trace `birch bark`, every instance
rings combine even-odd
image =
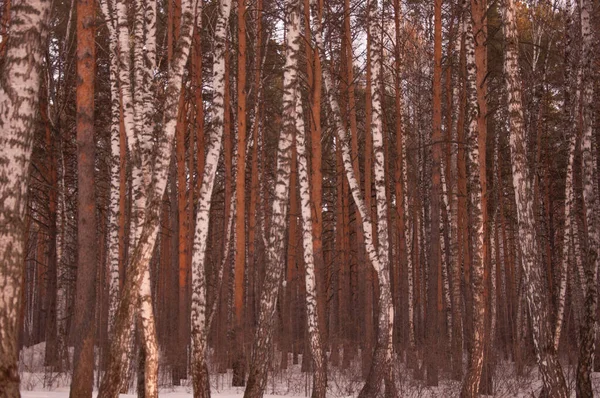
[[[166,94],[165,112],[163,116],[163,130],[152,147],[148,142],[142,143],[147,150],[151,149],[144,163],[146,173],[140,181],[148,181],[146,192],[138,191],[145,200],[143,208],[137,210],[143,213],[143,223],[139,223],[139,234],[130,258],[115,322],[115,331],[109,351],[108,368],[100,387],[99,397],[117,398],[121,382],[122,372],[127,356],[135,310],[139,305],[146,344],[146,396],[151,398],[157,395],[157,378],[158,352],[155,340],[155,329],[152,311],[148,270],[159,228],[159,215],[162,197],[165,189],[171,148],[176,126],[177,107],[185,65],[190,51],[192,34],[198,0],[191,0],[182,2],[182,25],[176,53],[170,66]],[[125,71],[119,69],[120,96],[124,110],[124,119],[130,151],[135,148],[135,135],[131,102],[125,101],[131,93],[128,74],[129,68],[124,67]],[[128,54],[128,33],[125,4],[117,1],[116,8],[119,35],[120,65],[129,65]],[[104,13],[108,23],[114,19],[110,13]]]
[[[3,66],[0,77],[0,128],[3,132],[0,136],[0,195],[3,199],[0,204],[0,289],[0,389],[7,398],[19,397],[18,348],[18,315],[21,307],[24,246],[23,241],[28,169],[31,156],[33,137],[38,106],[43,47],[46,43],[48,16],[51,2],[42,0],[12,0],[10,34],[4,48]]]
[[[296,78],[294,84],[294,103],[296,118],[295,127],[299,185],[301,202],[302,228],[302,236],[304,255],[306,294],[306,304],[310,351],[313,362],[313,385],[312,398],[326,398],[327,384],[326,356],[323,348],[322,337],[318,316],[318,285],[321,281],[317,279],[315,267],[313,241],[313,233],[311,199],[311,189],[309,181],[309,173],[307,157],[307,146],[304,122],[302,116],[302,100],[300,88],[300,81]],[[294,69],[298,70],[299,48],[293,48],[297,52],[291,54]],[[299,11],[293,20],[298,26],[296,34],[299,35]],[[296,7],[299,8],[300,2],[296,0],[291,0],[296,2]],[[298,37],[293,39],[297,41]]]
[[[481,148],[479,148],[478,131],[479,106],[477,101],[475,53],[473,31],[473,24],[471,18],[467,15],[466,26],[466,37],[465,41],[466,51],[467,81],[467,99],[469,110],[469,128],[467,140],[467,146],[469,169],[470,198],[472,205],[471,223],[474,233],[472,259],[470,271],[470,281],[472,293],[472,317],[473,321],[469,360],[467,373],[463,382],[461,393],[461,398],[473,397],[477,396],[483,365],[485,317],[484,289],[483,238],[483,224],[481,194],[482,189],[479,172],[479,167]]]
[[[211,200],[219,157],[221,151],[224,128],[225,96],[225,69],[226,44],[227,26],[231,10],[231,0],[221,0],[219,8],[219,12],[215,28],[214,44],[213,75],[212,83],[214,95],[211,113],[213,127],[210,133],[198,202],[197,218],[194,236],[192,266],[192,299],[191,322],[192,346],[192,375],[194,394],[195,398],[206,398],[210,396],[210,388],[206,358],[208,332],[207,323],[206,284],[205,265]]]
[[[505,48],[504,70],[508,95],[508,112],[509,120],[511,161],[518,220],[518,232],[521,248],[523,275],[525,286],[525,290],[532,328],[534,345],[539,368],[546,391],[550,397],[567,397],[568,394],[562,369],[557,357],[549,322],[549,313],[547,293],[544,287],[541,266],[538,262],[537,257],[536,229],[534,224],[533,199],[530,188],[531,184],[530,173],[527,161],[525,133],[520,83],[521,81],[518,60],[518,39],[516,19],[516,5],[514,0],[505,0],[503,9],[504,31],[506,43]]]
[[[380,389],[382,380],[391,370],[392,348],[393,314],[389,270],[380,259],[380,255],[373,244],[373,231],[370,213],[366,207],[353,166],[349,140],[342,122],[339,104],[333,93],[333,84],[330,70],[326,67],[322,69],[325,92],[332,112],[333,124],[336,131],[336,136],[341,146],[344,167],[352,195],[361,217],[366,250],[368,256],[379,278],[380,290],[380,309],[378,319],[378,337],[377,346],[367,381],[360,393],[359,397],[371,397],[376,395]],[[380,148],[374,153],[381,169],[378,173],[380,190],[378,194],[380,229],[387,223],[387,217],[382,217],[385,212],[385,203],[379,203],[381,201],[385,201],[385,188],[383,176],[383,155],[381,130],[374,132],[374,148],[376,139]],[[325,60],[326,56],[323,41],[321,19],[316,19],[315,37],[320,56]],[[381,107],[374,103],[374,107],[379,106],[379,122],[374,120],[373,125],[381,127]],[[314,15],[319,15],[316,11],[316,0],[311,0],[311,7]],[[380,66],[372,66],[374,76],[379,76]],[[373,7],[369,12],[374,13],[377,8]],[[387,252],[382,254],[387,262]],[[386,247],[386,241],[379,244]],[[377,20],[374,14],[372,20]],[[373,60],[372,64],[379,64]],[[379,87],[372,90],[378,91]],[[377,60],[380,54],[376,54]],[[379,135],[375,139],[375,134]],[[387,236],[387,231],[383,237]]]
[[[253,347],[248,380],[244,398],[262,398],[266,387],[268,369],[269,369],[274,317],[284,261],[284,249],[288,207],[291,160],[292,135],[294,131],[296,119],[303,117],[298,112],[296,105],[298,82],[297,56],[299,52],[300,42],[300,13],[298,0],[287,0],[286,5],[285,31],[286,51],[283,81],[283,125],[279,138],[277,157],[277,174],[267,247],[265,277],[261,294],[256,332]]]
[[[593,397],[591,375],[594,358],[594,347],[596,331],[597,281],[597,276],[600,259],[597,252],[600,239],[598,228],[599,207],[598,198],[596,161],[595,156],[593,123],[594,123],[594,63],[595,58],[594,49],[594,40],[591,24],[592,2],[587,0],[580,0],[580,16],[582,43],[581,68],[581,111],[582,137],[581,144],[583,200],[585,211],[585,225],[587,229],[587,247],[583,249],[584,261],[585,292],[584,315],[580,333],[581,338],[577,374],[576,392],[578,397]]]

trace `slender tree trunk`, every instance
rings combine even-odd
[[[296,121],[303,116],[299,114],[296,99],[299,95],[298,91],[298,58],[300,42],[300,5],[299,0],[287,0],[286,5],[286,17],[285,21],[286,37],[286,51],[283,82],[284,91],[283,96],[283,124],[280,134],[277,155],[277,174],[270,226],[270,232],[268,236],[266,267],[259,308],[258,319],[247,386],[243,398],[262,398],[266,387],[267,375],[270,364],[270,355],[273,330],[274,316],[284,261],[284,239],[287,221],[287,206],[290,194],[289,190],[292,140]]]
[[[77,272],[74,328],[76,336],[73,364],[73,379],[70,391],[70,397],[91,397],[93,388],[94,354],[96,323],[95,311],[97,266],[98,266],[96,215],[95,174],[94,105],[95,57],[95,2],[91,0],[77,0],[77,73],[78,77],[77,94],[77,133],[78,155],[78,235],[77,242],[79,263]]]
[[[318,293],[317,283],[321,283],[316,278],[315,266],[313,252],[313,238],[311,204],[311,191],[309,181],[309,176],[307,156],[307,147],[303,117],[296,117],[296,143],[298,159],[298,173],[301,202],[303,247],[304,251],[307,317],[309,340],[309,347],[312,358],[313,370],[313,383],[312,398],[325,398],[327,390],[327,381],[326,358],[321,339],[323,335],[319,328],[318,311]],[[302,100],[298,78],[294,90],[296,114],[302,115]]]
[[[425,362],[427,374],[427,385],[432,386],[438,386],[438,369],[441,351],[439,341],[442,336],[440,332],[441,326],[441,307],[438,302],[438,297],[441,293],[438,289],[438,280],[441,276],[440,273],[442,260],[440,242],[441,235],[440,230],[441,213],[440,202],[442,193],[441,184],[441,163],[442,145],[441,141],[442,107],[442,83],[441,79],[442,69],[441,61],[442,45],[442,11],[442,0],[436,0],[434,4],[434,60],[433,85],[433,115],[432,126],[433,130],[432,143],[432,182],[430,203],[431,207],[431,239],[429,268],[428,273],[429,282],[427,306],[426,349]]]
[[[600,243],[598,218],[600,214],[598,194],[597,165],[594,157],[596,153],[593,145],[594,101],[594,71],[598,68],[593,65],[594,59],[594,39],[591,24],[591,14],[594,10],[593,3],[587,0],[580,0],[580,9],[582,44],[581,72],[582,76],[581,103],[582,138],[581,143],[583,200],[585,211],[585,224],[587,228],[587,247],[583,250],[585,269],[585,295],[584,316],[580,333],[580,349],[577,370],[577,377],[576,390],[578,398],[593,397],[591,374],[593,369],[595,337],[596,333],[597,277],[600,260],[597,249]]]
[[[323,68],[323,77],[325,85],[325,89],[332,112],[333,121],[342,150],[344,167],[352,195],[361,216],[367,254],[379,278],[380,290],[380,308],[378,320],[378,345],[376,349],[368,380],[361,392],[362,396],[375,396],[379,390],[383,377],[391,377],[393,313],[389,273],[389,268],[383,266],[379,256],[384,256],[387,265],[387,231],[383,231],[387,220],[385,205],[385,185],[383,177],[383,141],[381,131],[381,99],[378,87],[373,87],[375,113],[379,113],[374,119],[374,135],[374,147],[378,168],[377,179],[379,211],[378,216],[380,223],[378,231],[383,237],[383,243],[380,243],[380,252],[378,253],[373,244],[372,226],[370,215],[365,205],[353,167],[349,142],[341,118],[340,108],[337,100],[333,95],[332,79],[328,68]],[[325,56],[322,34],[322,25],[319,17],[316,22],[315,36],[320,55]],[[373,52],[378,55],[373,61],[372,69],[375,76],[379,76],[380,68],[378,52]],[[312,8],[316,9],[316,1],[312,0],[311,4]],[[373,14],[371,20],[377,20]],[[374,12],[375,8],[369,11]]]
[[[18,348],[18,315],[21,309],[24,253],[25,210],[28,175],[39,96],[41,67],[46,39],[50,2],[39,0],[23,1],[13,1],[10,16],[11,24],[10,35],[5,46],[0,81],[0,127],[2,131],[0,139],[0,194],[3,199],[0,203],[0,257],[2,265],[0,269],[0,328],[2,335],[0,342],[0,389],[2,396],[8,398],[19,397]]]
[[[192,374],[194,398],[210,398],[210,384],[206,359],[208,334],[207,293],[205,267],[209,225],[210,208],[218,161],[220,155],[224,130],[226,82],[225,65],[227,25],[231,9],[231,0],[224,0],[220,3],[218,16],[215,28],[215,51],[213,61],[213,85],[214,95],[211,115],[213,127],[210,133],[209,143],[199,196],[194,237],[192,268],[192,300],[191,323],[192,347]],[[198,16],[203,10],[199,7]]]
[[[477,395],[483,366],[484,354],[484,343],[486,309],[484,299],[484,228],[482,212],[482,192],[480,168],[480,163],[484,149],[479,146],[479,138],[480,134],[478,120],[481,112],[477,99],[477,65],[475,55],[475,44],[473,34],[473,23],[467,15],[466,44],[467,76],[469,115],[469,132],[468,141],[470,197],[472,205],[471,223],[474,233],[472,260],[470,271],[470,288],[472,292],[472,315],[473,323],[471,333],[470,355],[467,373],[463,382],[461,393],[461,398],[476,397]]]
[[[244,320],[245,277],[246,261],[245,201],[246,163],[246,131],[247,127],[246,108],[246,0],[238,0],[237,15],[238,44],[237,63],[237,132],[238,136],[237,145],[236,199],[236,215],[234,295],[235,322],[234,326],[235,344],[233,363],[233,386],[243,386],[245,382]]]
[[[563,90],[564,96],[563,123],[563,128],[567,131],[572,130],[568,136],[568,151],[567,170],[565,184],[565,194],[564,217],[565,221],[562,250],[563,249],[560,270],[558,300],[555,326],[554,331],[554,349],[558,352],[563,323],[566,300],[567,277],[570,259],[570,247],[573,237],[573,231],[577,226],[574,218],[575,214],[574,181],[575,155],[577,143],[577,135],[575,129],[572,129],[574,119],[573,116],[573,102],[571,96],[571,85],[572,81],[571,66],[571,50],[572,40],[570,31],[572,23],[571,12],[571,2],[567,1],[565,8],[566,13],[565,30],[564,71],[564,85]]]
[[[550,324],[547,294],[543,281],[541,266],[537,256],[536,230],[534,225],[533,200],[530,188],[531,183],[529,167],[527,163],[525,134],[520,83],[521,83],[518,60],[518,40],[516,18],[516,5],[513,0],[505,0],[503,11],[504,29],[506,45],[504,65],[508,97],[508,110],[510,133],[510,148],[511,152],[513,181],[519,226],[518,231],[522,257],[523,274],[536,354],[540,372],[544,386],[549,397],[568,397],[564,376],[554,348]]]

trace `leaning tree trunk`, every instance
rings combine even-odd
[[[393,311],[389,272],[388,268],[383,266],[373,242],[373,231],[370,213],[366,207],[362,193],[354,171],[349,141],[341,117],[339,104],[333,93],[333,85],[330,69],[326,67],[322,69],[325,91],[330,107],[338,142],[341,146],[344,167],[352,195],[361,217],[366,251],[379,279],[380,289],[380,308],[378,320],[378,343],[367,381],[360,395],[366,397],[376,396],[380,388],[382,379],[391,376],[393,318]],[[315,37],[320,56],[325,60],[325,52],[322,34],[322,21],[317,17],[316,22]],[[383,166],[383,152],[381,146],[377,149],[380,153],[378,161]],[[385,199],[385,190],[378,194],[378,202]],[[382,145],[383,142],[380,129],[378,139],[378,145]],[[316,10],[316,0],[311,0],[311,8]],[[379,67],[375,68],[375,76],[379,75]],[[378,218],[382,221],[381,228],[386,220],[381,220],[381,210]],[[384,173],[379,173],[379,178],[382,179]],[[386,187],[379,182],[379,187]],[[313,15],[320,15],[315,11]],[[381,115],[379,123],[381,127]]]
[[[41,66],[44,53],[42,46],[46,45],[47,25],[50,6],[50,1],[38,0],[14,0],[12,6],[10,34],[4,48],[3,67],[0,73],[0,167],[0,248],[0,353],[0,389],[2,396],[8,398],[19,397],[18,348],[18,316],[21,306],[24,252],[25,204],[26,206],[27,179],[38,107]]]
[[[537,260],[536,228],[534,224],[533,201],[529,168],[527,163],[526,142],[520,85],[521,81],[518,60],[518,39],[516,17],[516,5],[514,0],[505,0],[503,10],[505,41],[505,53],[504,68],[508,97],[508,109],[510,136],[510,146],[513,180],[518,220],[518,234],[521,248],[523,275],[533,335],[533,340],[540,372],[544,386],[549,397],[568,397],[564,376],[554,346],[552,329],[550,328],[549,303],[543,281],[541,266]]]
[[[580,10],[582,43],[581,74],[581,116],[583,136],[581,142],[583,198],[587,231],[587,246],[583,252],[584,256],[585,295],[584,314],[580,334],[580,349],[577,370],[577,377],[576,390],[578,398],[593,397],[591,375],[594,358],[594,353],[597,295],[597,272],[599,264],[598,252],[597,252],[600,241],[598,233],[598,218],[599,214],[595,151],[593,143],[594,93],[594,51],[593,34],[590,22],[593,5],[591,1],[585,0],[580,0]]]
[[[131,256],[115,321],[114,335],[110,346],[107,371],[100,387],[99,396],[103,398],[114,398],[118,396],[124,366],[128,357],[129,344],[135,309],[140,305],[140,291],[144,279],[148,280],[146,275],[159,229],[159,215],[162,197],[166,186],[167,175],[172,143],[176,127],[177,103],[182,85],[183,74],[191,46],[191,39],[195,17],[197,0],[182,3],[182,21],[181,34],[178,40],[178,50],[169,69],[169,77],[166,93],[165,113],[163,117],[163,129],[156,143],[151,157],[153,174],[146,177],[152,182],[147,190],[147,196],[144,201],[144,221]],[[133,130],[133,121],[129,112],[125,112],[125,126],[131,151],[133,138],[128,130]],[[119,31],[119,44],[121,51],[121,61],[128,56],[122,53],[124,42],[128,42],[128,34]],[[157,359],[157,347],[153,344],[147,346],[146,356]],[[155,394],[155,377],[146,380],[146,391]],[[143,318],[144,334],[146,341],[154,332],[151,324],[145,324]],[[128,76],[120,77],[121,99],[125,97],[122,83]],[[150,294],[141,299],[150,305]],[[158,363],[154,360],[148,366],[155,367]],[[110,21],[110,15],[106,13],[105,18]],[[151,136],[137,138],[151,139]],[[125,6],[119,2],[118,6]],[[119,24],[120,31],[123,26]],[[155,374],[154,370],[149,374]],[[128,110],[124,103],[123,107]]]
[[[293,84],[296,120],[295,127],[297,152],[298,174],[300,184],[301,212],[303,221],[302,226],[302,232],[304,255],[306,291],[306,302],[309,342],[309,346],[313,362],[313,385],[312,398],[326,398],[327,384],[326,358],[322,342],[322,336],[318,316],[319,311],[318,288],[317,284],[322,282],[316,278],[313,242],[313,232],[311,202],[311,190],[310,186],[307,156],[307,147],[304,122],[302,116],[302,102],[300,81],[297,76],[298,66],[299,46],[293,46],[292,60],[296,75]],[[290,6],[294,8],[291,16],[294,36],[291,42],[298,43],[300,33],[299,10],[300,0],[290,0]]]
[[[259,306],[258,321],[253,346],[247,386],[243,398],[262,398],[266,387],[268,370],[270,365],[270,356],[277,298],[283,269],[285,248],[285,236],[290,179],[292,135],[295,128],[296,118],[303,117],[297,110],[296,103],[298,84],[297,57],[300,45],[299,6],[298,0],[287,0],[286,5],[286,12],[285,26],[286,32],[286,60],[284,70],[283,89],[283,125],[279,139],[277,157],[277,174],[269,233],[266,251],[267,258],[262,292]]]
[[[211,131],[208,151],[206,157],[199,197],[193,247],[192,268],[192,297],[191,320],[192,352],[192,375],[194,398],[210,398],[210,384],[206,356],[208,333],[207,304],[206,297],[207,291],[205,269],[205,256],[208,237],[210,209],[212,195],[218,162],[222,146],[222,141],[224,129],[225,105],[224,101],[225,95],[225,68],[227,24],[231,10],[231,0],[223,0],[220,4],[214,39],[215,45],[213,64],[213,87],[214,93],[212,110],[211,114],[213,127]],[[197,15],[201,15],[200,8]]]

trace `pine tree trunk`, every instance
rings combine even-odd
[[[95,65],[96,61],[95,48],[95,2],[91,0],[77,0],[77,7],[77,104],[78,186],[78,221],[77,245],[79,263],[77,268],[74,329],[76,336],[73,363],[73,376],[69,397],[91,397],[93,388],[94,354],[96,331],[95,303],[96,299],[96,281],[98,262],[97,244],[95,178],[94,100]]]
[[[442,15],[441,11],[442,5],[442,0],[436,0],[434,7],[434,60],[433,87],[433,115],[432,126],[433,130],[432,143],[432,180],[430,204],[431,208],[431,237],[430,256],[428,274],[429,286],[427,294],[427,325],[425,330],[426,346],[425,364],[427,373],[427,386],[438,386],[438,369],[441,351],[439,340],[442,336],[440,332],[441,326],[441,309],[438,303],[438,297],[441,293],[438,289],[438,280],[441,276],[440,273],[442,260],[440,243],[441,235],[440,229],[441,209],[441,157],[442,149],[441,138],[442,108],[441,104],[442,90],[441,74],[442,70],[441,61],[442,33],[441,34]]]

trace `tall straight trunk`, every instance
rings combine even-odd
[[[508,110],[510,134],[510,146],[513,180],[518,220],[518,232],[521,250],[525,294],[527,299],[533,335],[533,340],[540,372],[544,386],[549,397],[568,397],[564,376],[554,348],[552,330],[550,326],[549,307],[541,267],[537,254],[536,229],[534,222],[533,199],[530,187],[532,183],[527,162],[526,144],[520,82],[521,82],[518,60],[518,39],[516,17],[516,3],[512,0],[505,0],[503,9],[504,29],[506,43],[505,48],[504,70],[508,95]]]
[[[3,199],[0,203],[0,255],[2,266],[0,270],[0,328],[2,335],[0,342],[0,389],[7,398],[19,397],[18,346],[18,315],[21,309],[24,253],[25,212],[28,175],[39,96],[41,67],[46,39],[50,2],[40,0],[25,1],[13,1],[10,18],[11,22],[10,35],[4,49],[3,65],[0,80],[0,125],[2,132],[0,139],[0,194]]]
[[[123,256],[124,250],[125,216],[126,167],[125,160],[126,149],[123,141],[124,135],[123,110],[121,104],[118,83],[118,60],[116,35],[113,25],[109,24],[109,47],[111,106],[111,127],[110,131],[111,151],[111,162],[110,205],[108,227],[109,232],[108,243],[108,277],[109,281],[108,330],[110,335],[113,330],[115,313],[117,308],[122,280]]]
[[[298,206],[297,192],[298,182],[296,145],[293,145],[290,172],[290,187],[289,224],[287,234],[287,256],[285,264],[287,269],[285,273],[285,288],[281,295],[282,302],[281,307],[282,317],[281,356],[282,354],[281,369],[287,369],[287,365],[288,355],[291,351],[292,345],[294,345],[294,352],[296,352],[294,337],[296,333],[294,325],[294,320],[298,318],[298,314],[294,314],[296,303],[296,289],[298,281],[296,277],[297,260],[298,230],[299,211]]]
[[[204,112],[202,90],[203,79],[202,66],[202,60],[203,56],[202,49],[202,14],[198,11],[194,36],[194,41],[192,49],[193,57],[194,76],[195,112],[194,117],[195,123],[196,161],[196,178],[195,195],[200,192],[205,161],[205,148],[204,125]],[[193,236],[190,236],[192,242],[190,248],[193,244]],[[190,255],[190,262],[193,255],[192,252]],[[191,232],[196,228],[192,227]]]
[[[455,254],[453,258],[452,277],[453,290],[452,294],[454,330],[452,344],[452,371],[454,380],[461,380],[463,369],[463,344],[465,331],[463,326],[465,322],[462,309],[462,270],[465,253],[468,257],[464,238],[466,229],[466,169],[464,136],[465,114],[466,110],[465,51],[464,10],[459,8],[458,32],[460,33],[456,39],[459,64],[457,76],[455,100],[458,104],[458,111],[456,125],[457,152],[455,157],[456,163],[456,197],[452,197],[452,216],[453,250]]]
[[[283,83],[283,125],[280,133],[277,154],[277,173],[268,240],[266,249],[267,253],[265,276],[259,307],[258,320],[253,348],[248,380],[244,398],[261,398],[265,391],[270,360],[270,354],[276,305],[284,261],[285,232],[287,221],[287,207],[290,193],[289,188],[290,179],[292,139],[297,119],[303,117],[302,112],[298,113],[297,99],[299,95],[298,70],[298,59],[300,44],[300,5],[299,0],[288,0],[286,4],[285,35],[286,47]]]
[[[355,84],[353,56],[353,44],[351,30],[350,0],[344,0],[344,39],[341,44],[346,46],[341,52],[346,55],[343,63],[346,74],[346,78],[342,79],[347,93],[347,117],[349,124],[353,165],[356,175],[357,180],[361,181],[359,162],[357,118],[356,111]],[[349,297],[348,302],[349,308],[352,308],[353,302],[353,275],[356,275],[356,264],[361,264],[364,262],[363,237],[360,228],[355,227],[360,224],[360,214],[355,211],[356,223],[352,227],[355,233],[356,246],[354,250],[350,243],[350,214],[348,188],[348,183],[345,184],[344,204],[348,204],[344,213],[347,256],[348,259],[356,259],[353,265],[348,261],[349,271],[348,276],[347,293]],[[346,348],[344,354],[344,362],[349,363],[352,358],[355,345],[351,343],[356,340],[356,330],[354,326],[356,323],[352,311],[347,311],[348,318]],[[372,342],[367,339],[365,350],[370,352],[372,348]],[[352,251],[356,251],[356,255],[352,256]]]
[[[597,68],[594,64],[594,39],[591,24],[591,17],[595,5],[589,0],[580,0],[580,12],[582,41],[581,74],[581,116],[582,134],[581,145],[583,200],[585,211],[585,224],[587,228],[587,245],[584,249],[585,279],[585,297],[584,316],[580,333],[581,338],[578,364],[577,369],[577,382],[576,387],[577,397],[593,397],[591,375],[594,359],[594,348],[596,331],[597,277],[600,260],[598,253],[598,247],[600,243],[600,237],[598,232],[600,211],[598,195],[597,165],[595,157],[597,154],[593,146],[594,136],[594,84]]]
[[[173,377],[175,385],[179,385],[180,380],[187,378],[187,363],[188,325],[189,317],[187,307],[189,269],[188,268],[189,263],[187,258],[189,254],[188,246],[189,238],[189,221],[187,215],[187,206],[193,205],[187,201],[187,173],[192,171],[186,171],[186,134],[188,129],[187,114],[187,102],[185,98],[185,88],[182,88],[179,100],[176,130],[176,143],[177,193],[178,235],[177,239],[178,245],[178,308],[177,315],[178,319],[177,334],[177,363],[174,364]]]
[[[373,162],[372,109],[372,52],[369,50],[372,45],[372,38],[371,29],[367,29],[366,77],[365,98],[365,120],[364,181],[364,197],[366,210],[371,218],[374,217],[372,202]],[[371,368],[373,353],[373,349],[375,344],[374,327],[374,312],[375,307],[374,298],[374,281],[375,277],[372,269],[368,266],[365,271],[366,277],[364,281],[365,285],[365,352],[363,360],[363,373],[367,376]],[[378,240],[377,239],[375,230],[371,230],[371,234],[375,234],[374,241]],[[367,19],[370,23],[371,14],[367,12]]]
[[[96,281],[98,261],[97,243],[95,181],[94,98],[95,66],[96,59],[95,52],[95,2],[91,0],[77,0],[77,69],[78,81],[76,93],[77,113],[78,175],[78,233],[77,242],[79,263],[77,268],[74,329],[76,336],[73,364],[73,379],[70,391],[70,397],[91,397],[93,388],[94,352],[96,325],[95,309],[96,293]]]
[[[247,336],[252,336],[255,316],[255,302],[254,295],[256,283],[256,240],[258,200],[259,181],[258,162],[259,153],[258,148],[260,120],[260,100],[262,93],[262,64],[260,61],[262,57],[262,0],[257,0],[256,10],[256,14],[255,60],[255,73],[254,80],[255,96],[254,119],[252,130],[251,179],[248,222],[248,254],[247,265],[248,269],[247,274],[248,276],[247,309],[246,319],[247,323]]]
[[[61,362],[59,357],[58,344],[56,311],[57,305],[58,272],[57,249],[57,243],[58,227],[57,223],[58,201],[58,181],[57,168],[56,147],[53,143],[53,139],[48,112],[47,88],[45,86],[43,92],[40,93],[40,115],[44,126],[45,134],[47,178],[49,187],[48,196],[48,231],[47,272],[46,279],[47,283],[46,296],[46,309],[47,313],[45,341],[46,341],[45,360],[45,366],[52,366],[56,371],[61,371]]]
[[[486,309],[484,299],[484,227],[482,211],[482,192],[480,168],[483,149],[479,145],[480,126],[478,122],[481,110],[477,98],[477,69],[480,65],[476,64],[475,49],[475,43],[473,35],[473,23],[467,16],[466,43],[466,56],[469,116],[469,135],[467,139],[468,147],[470,198],[472,206],[471,223],[474,232],[472,261],[469,276],[470,288],[472,292],[472,323],[470,351],[468,369],[461,390],[461,398],[477,397],[483,365],[484,355],[484,341]]]
[[[572,81],[571,65],[572,61],[571,53],[572,37],[571,33],[572,23],[572,16],[571,2],[567,1],[565,8],[565,25],[564,29],[565,35],[564,62],[563,68],[564,74],[563,92],[564,98],[564,107],[562,115],[563,127],[565,131],[571,130],[568,136],[568,148],[567,169],[565,183],[565,193],[564,216],[565,223],[563,236],[562,255],[560,266],[559,287],[555,327],[554,330],[554,350],[558,351],[563,324],[566,301],[567,279],[569,264],[571,258],[569,249],[573,238],[573,232],[577,225],[575,221],[574,173],[575,165],[575,154],[577,147],[577,138],[576,129],[572,128],[574,120],[574,115],[573,102],[571,93]]]
[[[321,108],[322,80],[321,63],[317,48],[311,41],[310,10],[310,0],[304,0],[304,11],[306,27],[305,32],[307,43],[311,44],[306,46],[308,84],[310,91],[310,117],[309,121],[311,137],[310,142],[311,192],[312,212],[313,251],[314,257],[317,294],[317,308],[319,329],[323,336],[322,342],[327,342],[327,335],[326,308],[327,304],[326,291],[326,272],[323,251],[322,233],[323,229],[322,204],[323,189],[321,129]],[[323,1],[319,0],[316,12],[321,16],[323,8]]]
[[[305,273],[307,318],[309,339],[309,347],[312,359],[313,369],[313,383],[312,398],[325,398],[327,389],[326,357],[322,342],[322,336],[318,316],[318,291],[317,284],[322,282],[316,279],[314,257],[311,204],[311,189],[309,181],[309,173],[307,155],[308,150],[306,141],[304,121],[303,117],[296,117],[296,140],[298,168],[298,175],[301,201],[302,227]],[[302,115],[302,100],[299,81],[297,78],[294,98],[297,115]]]
[[[215,46],[212,71],[214,96],[211,111],[213,126],[211,130],[197,208],[195,232],[194,237],[192,267],[192,299],[191,322],[192,350],[192,377],[194,398],[210,398],[210,384],[206,359],[206,354],[208,334],[207,321],[207,290],[205,269],[206,265],[206,250],[208,238],[210,208],[217,167],[222,145],[225,115],[225,106],[226,70],[225,66],[227,26],[231,8],[231,0],[223,0],[220,4],[214,37]],[[197,14],[201,15],[202,10],[200,2]]]
[[[428,274],[429,286],[427,294],[427,326],[425,330],[426,346],[425,364],[427,373],[427,384],[431,386],[438,386],[438,365],[440,353],[441,321],[441,309],[438,302],[439,289],[438,280],[441,276],[441,265],[442,261],[440,240],[441,200],[442,191],[441,186],[441,170],[442,138],[441,134],[442,116],[442,83],[441,79],[442,71],[441,59],[442,53],[442,11],[442,0],[435,0],[434,5],[434,55],[433,86],[432,155],[432,179],[430,205],[431,217],[431,237],[430,256]]]
[[[234,300],[235,322],[234,326],[235,342],[232,386],[243,386],[245,382],[244,322],[245,273],[246,265],[245,193],[246,171],[246,131],[247,127],[246,102],[246,0],[238,0],[237,15],[238,46],[237,59],[237,130],[238,138],[237,142],[236,203],[236,214],[234,292]]]
[[[408,288],[412,290],[412,275],[407,274],[412,267],[408,267],[408,262],[411,261],[408,254],[407,235],[408,234],[405,208],[407,201],[407,197],[406,187],[404,179],[406,170],[405,165],[405,155],[404,144],[405,134],[403,124],[403,115],[404,109],[402,83],[402,44],[402,34],[401,29],[404,21],[401,7],[400,0],[394,0],[394,9],[395,35],[396,42],[394,48],[395,64],[394,76],[395,90],[394,102],[395,118],[396,150],[395,189],[399,247],[399,260],[398,265],[407,279],[411,279]],[[408,338],[409,348],[412,349],[414,344],[414,329],[409,318]],[[412,302],[412,292],[408,296]],[[399,280],[398,285],[404,286]]]

